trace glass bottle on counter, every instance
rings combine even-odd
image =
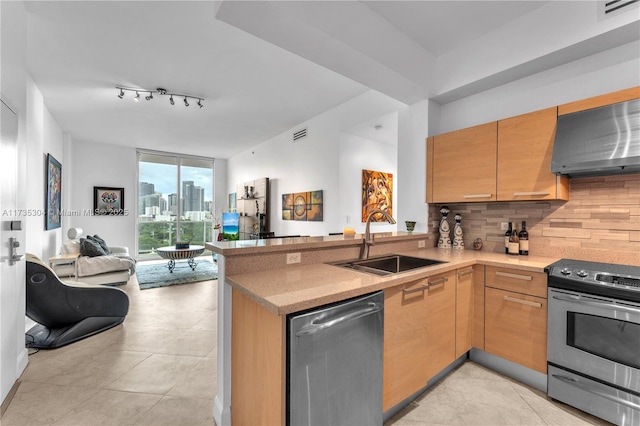
[[[526,229],[526,221],[522,221],[522,226],[521,230],[518,234],[519,244],[519,255],[528,255],[529,253],[529,238],[528,233]]]
[[[512,226],[512,230],[509,238],[508,247],[508,254],[517,256],[519,253],[519,241],[517,228],[515,222],[514,222]]]
[[[512,222],[508,222],[508,229],[505,233],[504,245],[505,249],[505,254],[507,254],[509,253],[508,249],[509,245],[509,239],[511,235],[512,229]]]

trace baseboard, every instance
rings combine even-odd
[[[471,360],[490,369],[535,388],[543,392],[547,393],[547,375],[520,365],[500,357],[478,349],[472,348],[469,355]]]
[[[20,381],[16,381],[12,387],[9,391],[5,399],[0,406],[0,422],[1,424],[1,419],[4,415],[6,411],[17,391],[21,383]]]

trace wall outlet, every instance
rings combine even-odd
[[[286,264],[293,264],[300,263],[301,261],[301,253],[299,252],[295,253],[287,253],[286,258]]]
[[[508,222],[501,222],[500,227],[501,230],[503,231],[507,231],[508,229]]]
[[[425,248],[426,244],[426,241],[424,240],[419,240],[418,243],[418,248]]]

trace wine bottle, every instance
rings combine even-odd
[[[505,254],[507,254],[509,253],[508,249],[510,234],[511,236],[512,226],[512,222],[509,222],[508,225],[508,229],[505,233],[504,248],[505,246]]]
[[[508,249],[508,254],[517,256],[519,253],[519,241],[517,228],[514,221],[512,231],[509,238]]]
[[[529,238],[528,233],[526,229],[526,221],[522,221],[522,226],[521,230],[518,234],[519,242],[519,254],[522,255],[528,255],[529,253]]]

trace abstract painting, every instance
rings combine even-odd
[[[55,229],[61,227],[61,165],[51,154],[47,154],[47,175],[46,208],[45,214],[46,218],[45,229],[48,230]]]
[[[282,194],[282,220],[309,221],[323,221],[323,190],[309,191],[309,192]]]
[[[377,209],[385,211],[392,216],[393,182],[393,174],[368,170],[362,170],[362,222],[366,222],[370,212]],[[385,221],[382,215],[373,215],[372,222],[380,222]]]
[[[94,187],[94,201],[93,205],[94,215],[125,215],[124,204],[124,188],[100,187]]]

